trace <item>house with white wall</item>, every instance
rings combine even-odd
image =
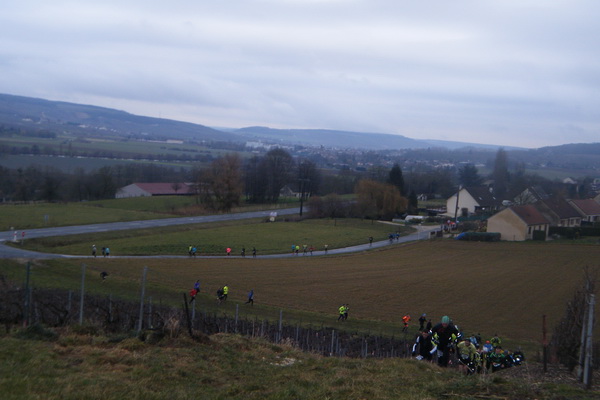
[[[468,216],[473,214],[492,213],[498,210],[503,203],[495,197],[491,191],[491,189],[485,186],[477,186],[475,187],[465,187],[461,189],[447,200],[446,205],[446,215],[452,218],[463,216]]]
[[[547,239],[551,221],[547,218],[533,205],[517,205],[507,208],[487,219],[487,232],[497,232],[501,234],[501,240],[510,241],[522,241],[535,239],[542,240]]]
[[[180,183],[169,182],[165,183],[133,183],[118,189],[114,198],[142,197],[172,195],[191,195],[195,193],[192,183]]]

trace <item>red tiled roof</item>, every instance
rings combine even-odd
[[[187,194],[192,192],[190,185],[186,183],[179,183],[179,187],[177,191],[174,188],[174,183],[170,182],[165,183],[132,183],[141,189],[153,195],[176,195]]]
[[[583,212],[587,216],[600,215],[600,204],[595,201],[595,200],[590,198],[590,199],[571,200],[571,203]]]
[[[540,213],[534,205],[517,205],[509,208],[518,216],[528,225],[539,225],[550,224],[550,221]]]
[[[546,207],[557,215],[560,219],[573,218],[577,218],[581,217],[581,216],[574,207],[561,197],[556,197],[549,199],[545,199],[541,201]]]

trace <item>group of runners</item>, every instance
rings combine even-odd
[[[102,247],[101,249],[101,253],[103,257],[107,257],[110,256],[110,249],[107,247]],[[92,249],[91,253],[94,258],[98,257],[97,256],[97,249],[95,243],[93,246],[92,244]]]
[[[432,362],[436,359],[439,366],[446,367],[450,364],[456,364],[461,372],[468,374],[480,373],[489,371],[494,372],[517,365],[521,365],[524,359],[524,354],[520,349],[514,352],[502,349],[501,340],[498,334],[483,344],[480,334],[467,337],[459,329],[448,316],[443,316],[441,321],[430,329],[422,329],[416,339],[412,349],[412,355],[418,359]]]
[[[229,293],[229,287],[226,283],[225,285],[221,287],[216,291],[216,295],[218,304],[220,304],[225,301],[226,301]],[[200,280],[197,280],[194,284],[193,290],[192,288],[189,293],[190,297],[190,304],[195,301],[196,296],[200,293]],[[253,306],[254,302],[254,291],[252,288],[248,293],[247,300],[244,304],[249,304]]]
[[[291,250],[293,254],[298,255],[301,249],[302,250],[303,255],[307,255],[309,252],[311,256],[315,250],[314,246],[305,244],[301,246],[292,244],[291,246]],[[324,248],[326,252],[328,247],[326,244]]]
[[[191,257],[196,257],[198,250],[196,246],[191,245],[189,246],[188,247],[188,255]],[[240,253],[241,257],[245,258],[246,254],[246,248],[244,247],[243,246]],[[232,248],[228,247],[227,247],[225,251],[227,256],[231,256],[232,250]],[[252,249],[252,255],[255,259],[257,255],[257,250],[255,246]]]

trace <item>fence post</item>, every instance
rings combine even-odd
[[[195,320],[196,308],[196,301],[195,297],[191,300],[192,304],[192,317],[191,315],[192,324]]]
[[[109,323],[111,323],[113,322],[112,309],[112,294],[109,294],[109,303],[108,307],[109,315]]]
[[[146,266],[145,265],[143,272],[141,290],[140,306],[139,319],[137,334],[139,335],[142,329],[143,319],[143,313],[144,307],[143,307],[145,292],[145,284],[148,267]]]
[[[332,330],[331,341],[330,355],[333,356],[334,352],[334,344],[335,334],[335,330]]]
[[[82,264],[82,268],[81,289],[80,301],[79,320],[79,325],[83,325],[84,310],[84,306],[85,280],[86,264]]]
[[[71,312],[72,302],[72,295],[73,293],[71,289],[70,291],[69,289],[68,294],[67,311],[70,317]]]
[[[193,339],[193,334],[191,322],[189,313],[187,297],[185,292],[183,293],[184,307],[185,314],[188,330],[189,334]]]
[[[26,268],[26,279],[24,295],[24,311],[23,326],[26,327],[29,325],[29,319],[31,299],[30,286],[30,279],[31,263],[27,261]]]
[[[279,343],[281,341],[282,331],[282,309],[280,309],[279,321],[278,330],[278,338],[277,342]]]
[[[588,317],[586,339],[586,352],[584,368],[584,378],[583,382],[588,390],[591,388],[592,374],[592,340],[593,326],[595,302],[595,297],[594,293],[589,295],[588,310]]]
[[[152,317],[152,298],[150,295],[148,305],[149,309],[148,314],[148,325],[151,330],[153,328]]]
[[[545,313],[542,317],[542,325],[543,345],[543,370],[545,374],[547,371],[548,347],[548,343],[546,333],[546,317]]]
[[[235,327],[234,332],[237,333],[238,331],[238,324],[239,308],[239,304],[236,304],[235,317]]]

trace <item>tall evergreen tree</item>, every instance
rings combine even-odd
[[[403,174],[399,164],[395,163],[389,173],[389,175],[388,182],[393,185],[397,187],[400,193],[400,194],[404,196],[405,192],[404,184],[405,186]]]
[[[481,184],[482,178],[479,176],[477,168],[472,164],[470,163],[465,165],[459,169],[459,180],[460,184],[466,187],[477,186]]]
[[[506,195],[508,191],[509,179],[510,178],[508,168],[508,159],[507,152],[503,148],[499,148],[497,152],[495,157],[494,168],[492,174],[492,178],[494,181],[494,193],[495,197],[499,199],[503,199]]]
[[[408,213],[412,214],[416,214],[418,211],[418,199],[415,191],[411,190],[409,195],[408,198]]]

